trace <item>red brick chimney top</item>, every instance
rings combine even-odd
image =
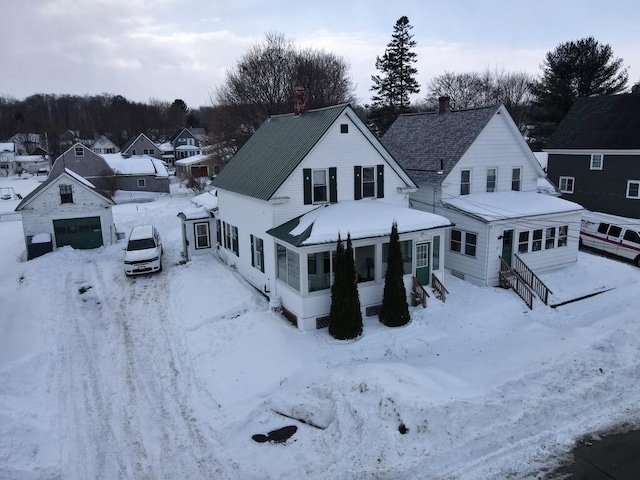
[[[307,97],[306,88],[298,86],[294,88],[294,114],[297,116],[304,112],[306,109],[306,101]]]
[[[448,96],[442,96],[438,98],[439,102],[438,114],[442,114],[449,110],[450,110],[450,97]]]

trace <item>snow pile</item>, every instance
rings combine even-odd
[[[375,317],[365,317],[363,337],[351,342],[334,341],[325,330],[304,335],[269,309],[269,302],[211,254],[182,263],[179,212],[191,206],[190,198],[161,196],[153,203],[115,205],[113,212],[116,223],[125,230],[146,222],[158,227],[165,248],[163,273],[129,279],[123,274],[123,243],[88,251],[75,251],[68,246],[28,262],[18,261],[25,248],[20,221],[0,222],[3,244],[0,271],[0,478],[22,479],[151,478],[229,479],[328,478],[336,479],[377,478],[410,479],[421,478],[484,479],[523,478],[555,465],[581,434],[623,423],[639,425],[637,399],[640,394],[639,297],[640,271],[631,265],[580,252],[577,265],[541,276],[559,304],[594,291],[603,293],[553,309],[538,301],[530,311],[513,291],[472,285],[449,275],[444,280],[450,293],[445,304],[431,296],[428,308],[411,308],[412,323],[396,330],[382,326]],[[291,425],[298,429],[285,443],[257,443],[252,438]],[[22,181],[12,180],[17,192]]]

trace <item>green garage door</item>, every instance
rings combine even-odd
[[[103,245],[100,217],[88,217],[86,218],[80,218],[57,220],[53,221],[57,248],[58,247],[69,245],[77,249],[90,249],[99,247]]]

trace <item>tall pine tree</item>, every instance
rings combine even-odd
[[[391,42],[389,42],[383,56],[376,59],[376,69],[382,74],[371,76],[373,83],[371,90],[375,92],[372,98],[371,119],[377,132],[381,136],[395,120],[399,114],[409,110],[410,102],[410,94],[419,93],[420,87],[415,77],[417,70],[413,65],[417,60],[417,54],[411,50],[417,45],[410,31],[413,27],[406,16],[402,16],[395,24]]]
[[[410,319],[405,287],[403,277],[403,262],[396,221],[394,222],[391,231],[387,262],[387,271],[385,277],[385,281],[382,306],[379,314],[379,318],[382,323],[387,326],[394,327],[402,326],[408,324]]]
[[[350,235],[348,235],[346,251],[343,247],[339,236],[338,240],[334,268],[334,281],[331,292],[332,300],[329,321],[329,333],[335,338],[341,340],[354,339],[361,335],[363,330],[363,323],[357,286],[357,281],[353,251]]]

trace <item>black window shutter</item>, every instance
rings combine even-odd
[[[308,205],[313,203],[312,194],[312,169],[303,169],[304,194],[304,205]]]
[[[377,198],[384,198],[384,166],[382,163],[381,165],[377,165]]]
[[[337,194],[337,167],[329,167],[329,199],[330,203],[338,203]]]
[[[252,235],[250,235],[251,249],[251,264],[254,268],[255,267],[254,252],[254,236]]]
[[[354,200],[358,200],[362,198],[362,182],[361,178],[362,174],[362,166],[354,166]]]

